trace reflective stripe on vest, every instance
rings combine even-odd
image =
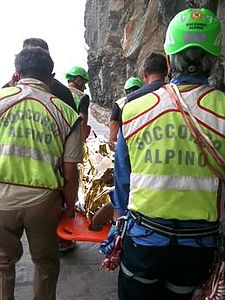
[[[125,97],[123,97],[117,100],[116,103],[119,107],[121,111],[126,103],[127,99],[126,95]]]
[[[154,92],[158,98],[158,102],[152,107],[146,111],[142,113],[142,115],[137,116],[133,119],[124,121],[123,124],[123,134],[125,139],[128,139],[135,134],[144,127],[158,117],[167,112],[172,111],[178,111],[167,93],[163,87],[156,92]],[[189,107],[191,112],[196,118],[198,120],[204,119],[204,124],[201,120],[201,123],[211,128],[220,134],[224,136],[225,119],[214,114],[210,113],[204,108],[199,106],[200,95],[204,95],[212,90],[212,88],[205,86],[201,86],[194,90],[182,93],[182,97]],[[197,103],[195,99],[199,99]]]
[[[218,178],[210,178],[184,177],[179,177],[165,176],[159,175],[161,176],[142,174],[137,174],[131,173],[130,180],[131,184],[134,189],[139,188],[143,189],[147,189],[150,187],[154,190],[184,190],[197,191],[201,190],[202,191],[215,192],[218,190],[219,180]]]
[[[39,151],[37,151],[34,149],[27,147],[24,146],[24,147],[13,145],[0,145],[0,150],[1,156],[16,156],[26,158],[32,158],[32,159],[48,163],[52,165],[52,167],[55,167],[57,164],[59,160],[59,159],[57,156],[51,155],[50,154]]]

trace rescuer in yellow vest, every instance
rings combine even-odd
[[[110,118],[109,128],[110,130],[109,137],[109,141],[113,146],[115,142],[116,144],[117,139],[117,135],[119,130],[119,124],[121,116],[121,111],[123,106],[124,106],[127,99],[127,95],[136,91],[142,87],[143,83],[141,79],[137,77],[131,77],[125,82],[124,87],[125,96],[115,101]]]
[[[22,50],[15,58],[15,67],[19,80],[16,86],[0,89],[0,128],[1,132],[0,139],[0,252],[0,299],[14,299],[15,271],[15,264],[21,257],[23,252],[21,238],[24,230],[27,236],[31,257],[35,265],[34,287],[34,300],[56,300],[56,287],[59,270],[58,241],[56,234],[56,230],[61,210],[61,196],[65,199],[67,214],[74,216],[74,208],[77,195],[79,174],[77,168],[77,163],[82,161],[82,137],[79,118],[72,108],[51,94],[48,89],[54,76],[52,73],[54,64],[48,52],[40,47],[29,47]]]
[[[224,162],[225,152],[225,94],[210,87],[207,80],[221,50],[220,38],[221,26],[214,13],[206,9],[187,9],[177,14],[168,25],[164,47],[167,57],[171,79],[171,84],[126,104],[122,114],[122,132],[119,136],[116,151],[114,175],[115,175],[115,191],[112,205],[119,213],[128,217],[128,225],[126,234],[123,240],[122,256],[119,275],[118,295],[120,300],[149,299],[153,300],[170,299],[190,300],[196,288],[209,277],[216,247],[220,212],[222,180],[225,170],[211,157],[215,156]],[[199,142],[198,130],[207,142],[202,146],[203,137]],[[184,107],[183,114],[180,106]],[[211,148],[206,147],[209,143]]]
[[[121,98],[115,102],[110,119],[110,123],[109,125],[110,129],[110,133],[109,140],[111,144],[116,143],[117,137],[121,116],[121,111],[126,102],[130,102],[131,101],[155,90],[159,88],[165,84],[165,78],[168,72],[167,66],[166,57],[159,53],[153,52],[147,56],[143,64],[142,78],[143,82],[138,78],[137,78],[139,82],[135,81],[137,80],[132,81],[133,77],[127,80],[125,84],[124,89],[126,93],[126,97]],[[132,88],[134,85],[135,89]]]
[[[85,69],[79,66],[75,66],[69,70],[65,75],[66,80],[67,78],[69,88],[73,95],[76,108],[77,112],[79,113],[82,118],[82,122],[83,140],[86,141],[86,139],[89,135],[91,129],[89,125],[87,125],[88,121],[88,112],[90,101],[89,97],[88,95],[84,93],[86,87],[85,86],[89,81],[89,76]]]

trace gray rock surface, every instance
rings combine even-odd
[[[90,107],[89,122],[87,123],[91,124],[92,129],[91,132],[91,136],[98,135],[104,136],[108,141],[109,137],[109,127],[108,127],[110,119],[111,113],[111,109],[104,108],[94,103],[91,103]]]
[[[161,0],[157,1],[143,0],[86,0],[85,19],[85,28],[86,26],[85,39],[89,48],[88,53],[88,62],[89,72],[91,79],[89,85],[92,101],[104,107],[112,107],[113,102],[122,96],[123,90],[123,86],[128,77],[137,75],[141,76],[142,65],[145,58],[153,51],[157,52],[164,53],[163,45],[167,26],[171,19],[180,11],[189,7],[203,7],[208,8],[216,13],[221,22],[223,36],[225,31],[224,0]],[[224,67],[221,63],[220,66],[216,66],[214,76],[210,83],[224,90]],[[225,52],[225,40],[222,38],[223,50],[223,55]]]

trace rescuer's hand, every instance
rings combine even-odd
[[[9,86],[11,87],[16,85],[20,78],[20,76],[18,72],[15,72],[12,77],[10,81],[8,83]]]
[[[76,209],[75,207],[70,207],[72,208],[66,208],[65,211],[65,215],[70,218],[74,218],[75,217]]]

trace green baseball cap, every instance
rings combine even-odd
[[[76,66],[72,68],[65,74],[65,78],[67,79],[71,77],[79,76],[83,78],[87,84],[88,81],[89,83],[89,76],[88,74],[83,67],[77,66]]]
[[[140,89],[143,85],[143,83],[141,79],[137,77],[132,77],[130,78],[126,81],[126,82],[124,86],[124,90],[127,90],[135,86],[138,86]]]
[[[166,54],[169,55],[177,53],[189,47],[193,46],[197,46],[203,48],[207,52],[211,54],[216,56],[220,55],[221,51],[221,26],[219,21],[213,12],[207,9],[195,9],[189,8],[178,13],[172,20],[169,25],[167,29],[165,42],[164,47]]]

